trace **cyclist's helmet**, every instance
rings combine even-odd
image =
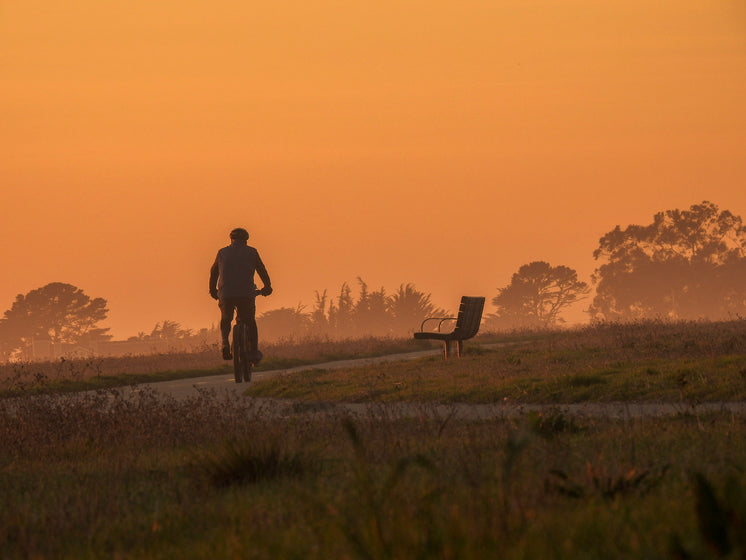
[[[247,241],[249,238],[249,234],[246,229],[242,228],[234,228],[230,233],[230,238],[238,240]]]

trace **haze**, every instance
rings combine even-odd
[[[573,267],[586,282],[595,266],[592,255],[600,237],[616,225],[649,224],[654,212],[709,201],[746,218],[746,7],[742,1],[555,0],[318,2],[25,1],[0,3],[0,260],[0,313],[11,306],[14,296],[56,281],[70,283],[109,301],[109,326],[115,338],[124,338],[167,318],[194,329],[217,323],[218,310],[207,294],[209,267],[232,227],[247,227],[269,270],[276,292],[257,311],[313,303],[314,290],[337,293],[341,284],[362,276],[372,290],[410,282],[432,295],[435,305],[453,310],[462,294],[494,297],[521,265],[537,260]]]

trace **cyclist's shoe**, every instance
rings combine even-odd
[[[257,349],[252,357],[251,361],[253,365],[258,365],[262,359],[263,357],[263,353],[258,350]]]
[[[225,343],[222,347],[222,356],[224,360],[231,360],[232,358],[231,350],[229,345]]]

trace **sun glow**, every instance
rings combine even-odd
[[[589,282],[599,238],[615,226],[647,222],[654,212],[710,200],[737,214],[746,215],[746,104],[746,12],[740,2],[644,1],[435,2],[224,2],[216,5],[197,0],[177,3],[34,0],[4,4],[0,10],[0,105],[2,109],[0,227],[5,274],[0,280],[0,311],[9,307],[16,295],[55,281],[69,282],[109,301],[111,332],[122,338],[168,318],[199,329],[218,320],[207,290],[208,267],[233,226],[247,226],[271,273],[276,291],[263,309],[312,303],[315,290],[335,291],[360,275],[373,289],[413,282],[443,307],[453,309],[462,294],[494,297],[521,265],[538,260],[570,266]]]

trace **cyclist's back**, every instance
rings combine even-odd
[[[255,271],[259,274],[263,281],[265,286],[269,284],[269,277],[257,250],[243,242],[235,240],[228,246],[224,247],[219,250],[211,272],[211,278],[217,274],[217,291],[219,299],[228,298],[254,297],[256,287],[254,281]]]
[[[258,336],[255,318],[255,298],[257,293],[254,277],[255,273],[259,275],[263,283],[261,294],[266,296],[272,293],[270,278],[257,250],[247,245],[249,234],[244,228],[237,228],[230,232],[231,244],[219,250],[211,269],[209,285],[210,295],[219,302],[221,313],[222,354],[224,359],[231,359],[229,339],[234,312],[237,312],[237,321],[246,323],[249,327],[249,337],[258,354]]]

